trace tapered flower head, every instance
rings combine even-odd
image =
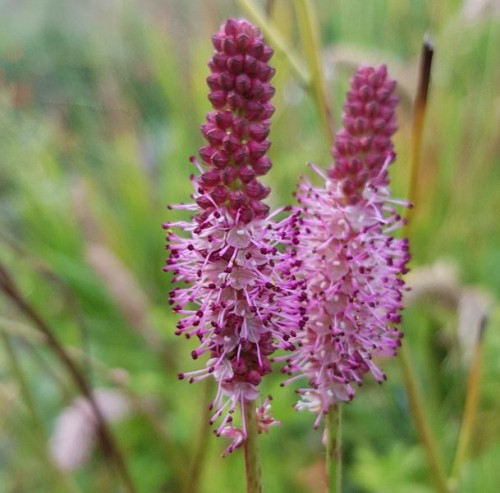
[[[373,358],[380,356],[394,356],[399,345],[401,335],[395,326],[399,323],[404,284],[400,277],[405,272],[409,256],[407,239],[394,239],[389,232],[403,223],[389,198],[387,168],[394,158],[391,136],[396,129],[394,111],[396,100],[394,94],[395,83],[387,78],[386,67],[361,67],[352,80],[343,115],[344,128],[338,132],[332,151],[335,161],[326,175],[317,170],[324,180],[324,186],[314,187],[306,179],[300,183],[297,197],[303,207],[304,213],[299,241],[299,257],[303,259],[302,274],[307,281],[308,307],[308,322],[295,340],[299,348],[287,360],[284,371],[292,375],[289,381],[304,377],[309,380],[309,386],[299,390],[302,398],[297,407],[319,413],[315,424],[333,403],[352,399],[355,393],[353,384],[361,385],[363,375],[370,371],[379,383],[386,378]]]
[[[234,220],[238,214],[238,222],[249,223],[252,219],[265,217],[269,211],[269,207],[261,201],[269,195],[270,189],[259,182],[258,177],[266,174],[271,169],[271,161],[266,154],[271,144],[267,138],[270,130],[270,119],[275,110],[270,101],[275,91],[270,83],[275,71],[268,63],[274,51],[264,41],[258,29],[247,21],[231,19],[224,24],[219,32],[212,37],[215,53],[209,64],[211,73],[206,80],[210,89],[209,98],[214,108],[207,116],[207,122],[200,128],[208,144],[200,149],[200,156],[209,169],[200,176],[199,185],[202,191],[197,200],[198,205],[209,213],[216,205],[225,208]]]
[[[395,108],[397,104],[397,99],[394,93],[396,82],[387,78],[387,68],[383,65],[377,69],[370,67],[361,67],[353,77],[344,107],[343,120],[344,128],[338,131],[332,151],[334,163],[328,171],[328,176],[340,186],[343,201],[349,203],[356,203],[361,200],[367,183],[370,182],[370,186],[383,187],[389,184],[386,162],[393,153],[393,146],[391,138],[397,129],[395,115]]]
[[[179,376],[193,382],[211,376],[218,382],[218,392],[212,404],[213,412],[212,422],[220,421],[216,433],[231,438],[234,442],[225,452],[230,452],[246,440],[246,426],[244,419],[240,428],[233,423],[233,413],[238,406],[258,398],[261,378],[271,371],[270,355],[278,348],[292,349],[290,341],[305,322],[304,291],[305,282],[293,276],[298,264],[295,247],[298,241],[298,212],[289,210],[284,219],[276,220],[276,213],[270,214],[268,206],[262,202],[271,191],[257,180],[271,168],[271,162],[267,156],[270,118],[274,110],[270,102],[274,90],[269,83],[275,71],[267,64],[273,52],[264,42],[259,30],[246,21],[230,19],[212,39],[216,50],[209,64],[211,72],[207,80],[210,90],[209,98],[213,107],[201,129],[208,144],[199,149],[205,168],[193,159],[201,174],[192,179],[195,187],[194,204],[173,207],[194,211],[193,222],[173,222],[165,224],[170,255],[165,269],[174,273],[174,282],[184,283],[170,292],[170,301],[174,310],[184,318],[178,323],[176,334],[199,338],[200,345],[191,353],[194,360],[206,355],[204,368]],[[268,401],[255,411],[262,429],[267,430],[274,421],[268,414]],[[186,233],[181,237],[172,231],[174,226]]]

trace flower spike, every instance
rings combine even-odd
[[[264,42],[259,30],[247,21],[229,19],[212,38],[215,52],[209,64],[211,72],[207,79],[213,111],[208,114],[201,130],[207,144],[198,151],[205,166],[193,160],[201,173],[193,179],[195,204],[172,207],[195,211],[193,222],[166,223],[169,256],[165,270],[173,272],[174,282],[184,283],[170,292],[170,304],[183,318],[177,325],[176,334],[199,338],[199,346],[191,353],[194,360],[207,356],[205,368],[179,375],[193,383],[211,376],[218,382],[218,392],[210,407],[213,411],[211,423],[219,422],[215,433],[233,439],[225,454],[245,443],[247,426],[243,417],[240,428],[233,421],[234,411],[259,397],[258,386],[262,378],[271,371],[270,355],[278,348],[290,350],[294,347],[290,341],[305,323],[305,282],[296,278],[293,273],[300,263],[296,256],[299,212],[290,210],[284,219],[277,220],[276,215],[283,210],[270,214],[269,207],[263,202],[271,190],[259,182],[259,177],[269,171],[272,162],[268,159],[270,118],[274,111],[270,101],[275,89],[269,84],[275,70],[267,64],[273,52]],[[275,421],[269,416],[269,400],[255,411],[262,430],[266,431]],[[185,234],[181,236],[171,231],[172,227],[180,228]]]
[[[328,171],[323,187],[316,187],[304,179],[299,185],[297,196],[304,210],[299,245],[299,258],[303,259],[301,275],[307,280],[308,320],[304,328],[293,341],[298,348],[294,353],[283,358],[287,363],[283,370],[291,376],[287,382],[306,377],[310,385],[298,390],[301,399],[296,407],[317,413],[316,426],[331,406],[340,401],[350,401],[355,395],[354,385],[362,385],[363,374],[370,372],[380,384],[386,377],[373,359],[382,356],[395,356],[402,335],[395,327],[400,321],[404,283],[400,276],[406,272],[409,259],[408,240],[392,238],[390,232],[403,224],[401,218],[392,205],[388,189],[389,180],[387,168],[395,158],[391,138],[395,130],[395,82],[388,79],[385,65],[379,68],[361,67],[352,79],[343,114],[344,128],[338,132],[332,152],[335,162]]]

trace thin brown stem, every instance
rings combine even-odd
[[[425,37],[423,43],[421,55],[419,74],[419,81],[416,95],[414,103],[413,120],[411,140],[411,165],[408,198],[411,204],[416,204],[418,199],[419,179],[422,151],[423,134],[431,74],[432,62],[434,51],[433,45],[429,38]],[[407,225],[407,234],[409,234],[409,230],[413,217],[414,207],[408,209],[406,217]]]
[[[0,288],[4,293],[46,338],[48,344],[66,369],[81,393],[88,401],[95,416],[98,426],[98,435],[101,445],[106,456],[113,458],[116,468],[122,479],[129,493],[138,493],[130,475],[124,459],[95,400],[90,386],[85,376],[75,364],[65,349],[56,337],[53,331],[36,310],[27,301],[18,288],[5,267],[0,263]]]
[[[479,400],[479,391],[481,376],[481,372],[483,357],[483,349],[484,345],[483,341],[484,327],[480,330],[478,339],[474,348],[474,352],[472,361],[469,372],[467,387],[466,398],[463,416],[450,478],[450,485],[458,484],[463,463],[465,461],[471,438],[477,412]]]

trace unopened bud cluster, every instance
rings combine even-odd
[[[338,132],[332,152],[335,161],[328,174],[331,179],[337,181],[341,187],[346,202],[353,203],[359,200],[368,180],[379,186],[388,184],[388,176],[386,171],[380,174],[386,160],[393,150],[392,137],[396,130],[395,108],[397,104],[397,99],[394,93],[396,82],[388,78],[386,65],[383,65],[376,69],[372,67],[361,67],[353,77],[344,107],[343,120],[344,128]]]
[[[198,205],[205,210],[211,210],[215,204],[226,208],[233,217],[245,223],[264,217],[269,213],[269,207],[261,201],[269,195],[270,189],[259,182],[258,177],[266,174],[271,169],[271,162],[266,154],[271,144],[268,138],[271,117],[275,110],[270,101],[275,92],[270,83],[275,71],[268,63],[273,53],[272,49],[265,44],[259,30],[248,22],[231,19],[211,38],[216,51],[209,63],[211,73],[206,80],[211,91],[208,97],[215,109],[207,115],[207,122],[200,128],[208,144],[200,149],[200,156],[209,169],[202,174],[199,183],[202,192],[197,199]]]

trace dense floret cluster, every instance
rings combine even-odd
[[[386,378],[372,358],[382,356],[395,356],[402,335],[395,327],[400,321],[404,283],[401,277],[409,260],[408,241],[391,237],[391,231],[403,223],[392,203],[399,203],[390,199],[388,187],[389,180],[387,170],[394,157],[391,135],[396,131],[394,108],[396,104],[394,93],[395,83],[387,78],[387,69],[383,66],[377,69],[362,66],[354,76],[344,109],[343,129],[338,132],[332,152],[335,162],[325,175],[317,170],[324,180],[322,187],[315,187],[305,179],[300,183],[297,196],[304,212],[299,240],[299,256],[303,261],[300,274],[307,279],[307,325],[294,340],[299,349],[284,358],[287,362],[284,371],[292,376],[289,381],[306,377],[310,385],[299,390],[301,398],[296,408],[318,412],[317,425],[330,406],[339,401],[351,400],[355,393],[353,384],[361,385],[363,375],[370,371],[379,383]]]

